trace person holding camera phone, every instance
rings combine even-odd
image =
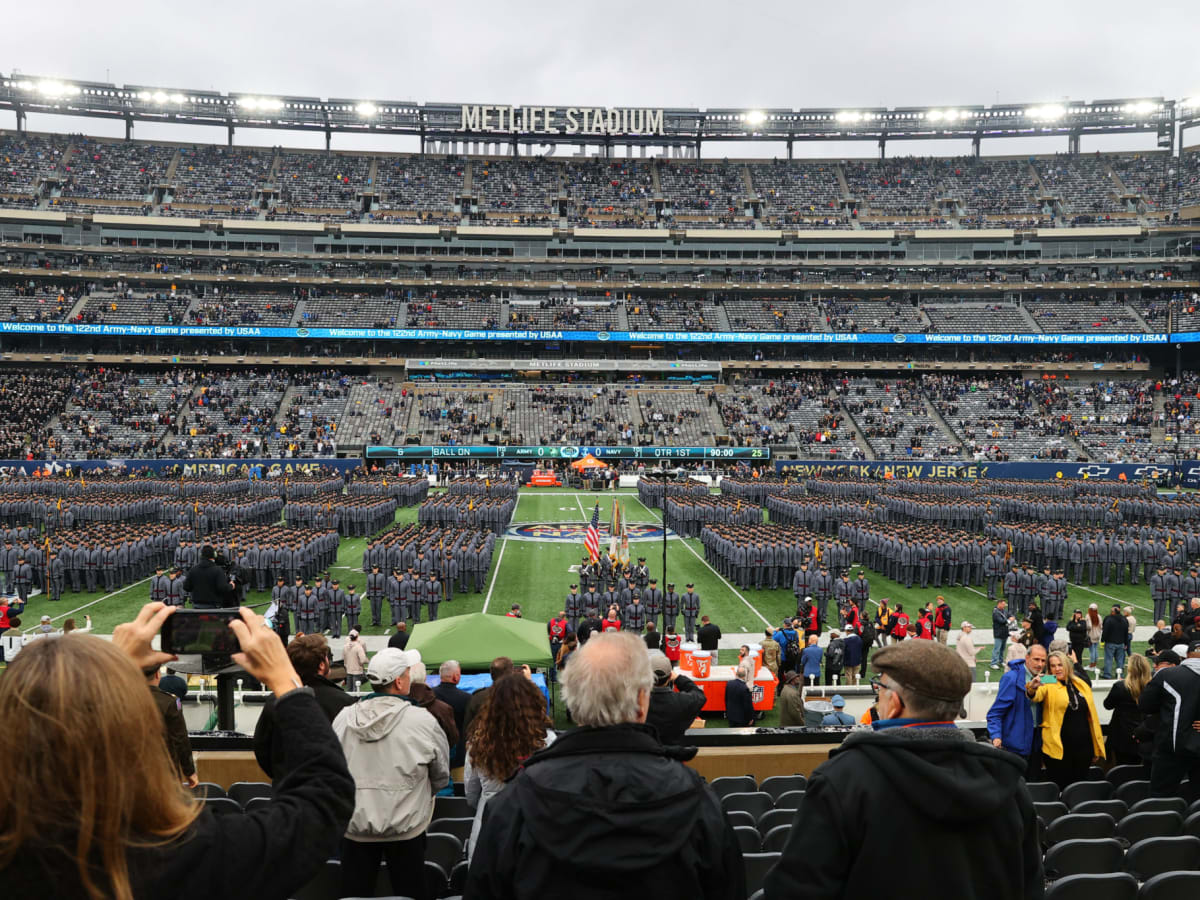
[[[236,605],[237,591],[235,584],[225,570],[216,564],[214,547],[206,544],[201,551],[201,561],[189,571],[183,582],[184,591],[190,592],[193,606],[198,609],[209,608],[228,608]]]
[[[1055,651],[1048,656],[1048,673],[1029,681],[1025,692],[1032,702],[1042,704],[1041,725],[1043,763],[1047,776],[1062,790],[1070,784],[1087,779],[1090,764],[1105,758],[1104,741],[1090,686],[1076,672],[1072,661],[1065,652]]]
[[[0,679],[0,753],[6,761],[6,776],[0,783],[0,896],[236,898],[291,896],[315,876],[335,850],[354,809],[355,785],[330,724],[309,689],[303,687],[277,635],[251,610],[243,607],[229,626],[241,646],[233,659],[276,696],[276,723],[282,733],[289,774],[275,783],[272,802],[252,811],[215,815],[181,786],[163,735],[163,720],[148,690],[143,673],[175,658],[152,648],[151,641],[176,608],[153,602],[143,607],[134,622],[118,625],[109,641],[87,635],[31,642]]]

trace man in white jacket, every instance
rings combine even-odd
[[[374,693],[343,709],[332,722],[356,785],[356,805],[343,842],[341,871],[343,876],[342,896],[373,896],[380,861],[385,858],[394,894],[421,899],[426,897],[424,866],[426,831],[433,816],[434,795],[449,783],[449,747],[444,733],[432,715],[408,700],[412,667],[418,659],[417,654],[388,647],[375,655],[366,672]]]

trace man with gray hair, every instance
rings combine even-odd
[[[970,731],[957,729],[955,722],[971,683],[970,671],[956,652],[938,642],[917,640],[888,645],[875,654],[878,719],[869,731],[854,731],[813,774],[780,860],[764,879],[765,898],[868,897],[894,894],[897,875],[894,867],[879,865],[879,853],[907,834],[921,837],[905,845],[906,870],[924,874],[916,881],[908,879],[907,890],[934,889],[946,897],[982,897],[1018,900],[1043,896],[1044,882],[1036,812],[1024,781],[1025,759],[974,740]]]
[[[717,797],[683,761],[695,755],[696,749],[664,746],[645,722],[655,678],[644,643],[634,633],[614,631],[596,635],[576,651],[562,675],[563,696],[578,727],[560,736],[553,744],[526,759],[516,777],[486,807],[464,895],[476,898],[605,898],[633,891],[644,896],[686,896],[698,898],[745,898],[744,870],[736,836],[722,814]]]
[[[453,711],[459,739],[451,749],[451,767],[464,765],[466,736],[464,724],[465,714],[471,695],[458,687],[462,674],[458,660],[446,660],[439,668],[440,683],[432,690],[437,699],[446,703]]]

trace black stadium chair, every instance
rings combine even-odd
[[[756,827],[760,834],[764,835],[774,828],[784,824],[790,826],[796,821],[796,811],[785,809],[773,809],[763,814],[757,821]]]
[[[1149,797],[1138,801],[1130,807],[1130,814],[1149,812],[1176,812],[1182,816],[1187,810],[1186,802],[1180,797],[1158,798]]]
[[[786,792],[775,799],[774,808],[778,809],[793,810],[799,809],[803,800],[805,793],[804,789]]]
[[[1121,844],[1114,838],[1095,840],[1068,840],[1050,847],[1044,857],[1044,867],[1047,878],[1053,879],[1078,874],[1108,874],[1122,871],[1123,853]]]
[[[1182,833],[1183,819],[1178,812],[1162,811],[1164,812],[1138,812],[1129,814],[1119,822],[1115,836],[1133,845],[1146,838],[1177,836]]]
[[[1196,811],[1191,813],[1184,822],[1182,830],[1183,834],[1200,837],[1200,811]]]
[[[780,825],[773,828],[763,836],[761,849],[765,852],[782,852],[786,845],[791,832],[792,826],[790,825]]]
[[[1148,780],[1133,780],[1119,786],[1113,796],[1123,801],[1131,807],[1139,801],[1148,798],[1150,794],[1150,784]]]
[[[725,812],[725,818],[731,827],[750,827],[755,828],[757,824],[756,818],[750,813],[743,810],[732,810]]]
[[[1062,792],[1062,800],[1072,811],[1080,803],[1091,800],[1104,800],[1111,799],[1114,794],[1114,786],[1106,781],[1086,781],[1068,785]]]
[[[758,789],[769,794],[776,799],[783,794],[792,791],[805,791],[807,786],[807,778],[803,775],[798,774],[786,776],[772,776],[764,779]]]
[[[1056,819],[1067,814],[1068,812],[1066,805],[1059,801],[1052,802],[1034,802],[1034,807],[1036,815],[1047,825],[1051,823]]]
[[[244,808],[248,805],[250,800],[256,798],[272,798],[272,787],[271,783],[253,782],[238,782],[231,785],[228,792],[228,797],[236,802]]]
[[[1094,766],[1089,767],[1088,774],[1088,780],[1094,781],[1101,780],[1105,780],[1106,774],[1104,769],[1098,766]]]
[[[739,848],[742,853],[753,853],[760,852],[762,848],[762,839],[757,829],[751,827],[739,826],[734,828],[734,832],[738,840]]]
[[[1143,765],[1137,764],[1127,764],[1115,766],[1107,772],[1105,778],[1115,786],[1119,786],[1133,780],[1144,780],[1148,771]]]
[[[426,882],[426,896],[440,898],[448,894],[449,875],[448,870],[427,857],[424,862],[424,871]]]
[[[1073,813],[1080,814],[1103,813],[1111,816],[1118,821],[1129,812],[1128,808],[1125,803],[1119,800],[1093,800],[1085,801],[1070,811]]]
[[[261,797],[254,797],[249,800],[245,807],[245,812],[250,813],[271,805],[273,801],[271,798]]]
[[[436,796],[434,800],[434,819],[453,818],[470,818],[474,816],[474,812],[465,797],[458,797]]]
[[[204,800],[204,806],[215,814],[219,815],[230,814],[239,814],[243,812],[242,807],[232,800],[227,797],[221,797],[217,798],[208,798]]]
[[[758,791],[758,784],[753,776],[733,776],[717,777],[709,785],[719,798],[732,793],[750,793]]]
[[[1058,802],[1060,799],[1060,793],[1057,785],[1052,782],[1031,782],[1026,785],[1034,802]]]
[[[1139,900],[1194,900],[1200,896],[1200,872],[1186,871],[1169,872],[1154,876],[1143,883],[1139,895]]]
[[[1138,895],[1138,880],[1127,873],[1119,873],[1105,874],[1080,874],[1064,877],[1054,882],[1045,892],[1045,900],[1135,900]]]
[[[449,873],[457,862],[462,858],[464,853],[463,842],[452,834],[438,833],[427,833],[426,838],[425,860],[435,862],[444,872]]]
[[[1084,839],[1098,839],[1112,837],[1116,828],[1116,823],[1113,817],[1103,813],[1087,814],[1078,814],[1072,813],[1057,819],[1047,827],[1047,842],[1052,845],[1066,841]]]
[[[770,795],[763,792],[749,792],[727,794],[721,798],[721,804],[723,811],[727,812],[735,810],[741,810],[751,813],[757,819],[774,807]]]
[[[433,820],[427,830],[428,833],[450,834],[455,836],[465,846],[470,836],[474,822],[474,818],[446,818]]]
[[[468,872],[469,862],[464,859],[456,864],[450,874],[449,881],[449,890],[451,894],[457,894],[461,895],[464,891]]]
[[[1163,873],[1179,871],[1195,871],[1200,869],[1200,839],[1192,836],[1178,836],[1174,837],[1155,837],[1141,841],[1129,848],[1125,860],[1125,869],[1143,881]]]
[[[213,798],[223,798],[227,797],[227,793],[221,786],[214,783],[206,782],[202,782],[192,789],[194,796],[204,799]]]
[[[746,883],[746,894],[752,894],[761,889],[765,876],[777,863],[782,855],[778,852],[764,852],[758,853],[742,854]]]

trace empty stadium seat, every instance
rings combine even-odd
[[[731,827],[756,827],[757,823],[756,817],[744,810],[726,810],[725,817]]]
[[[434,819],[463,818],[473,818],[474,813],[465,797],[443,796],[436,796],[434,800]]]
[[[1060,793],[1057,785],[1052,782],[1034,782],[1026,784],[1032,799],[1036,802],[1055,802],[1060,800]]]
[[[1182,798],[1171,797],[1169,798],[1146,798],[1138,801],[1130,807],[1130,814],[1149,812],[1160,812],[1164,811],[1175,812],[1182,816],[1187,810],[1187,804]]]
[[[799,809],[805,794],[805,790],[795,790],[786,792],[775,799],[775,808],[788,810]]]
[[[762,837],[762,850],[765,852],[782,852],[787,843],[792,828],[791,824],[775,826]]]
[[[440,898],[448,894],[449,880],[449,872],[452,867],[445,867],[427,857],[424,862],[424,871],[426,882],[426,892],[428,896]]]
[[[1126,841],[1131,845],[1148,838],[1180,835],[1184,821],[1178,812],[1168,811],[1148,811],[1146,812],[1131,812],[1118,823],[1115,836]]]
[[[204,800],[205,808],[210,810],[215,814],[221,815],[226,814],[235,814],[243,812],[242,807],[232,800],[227,797],[209,797]]]
[[[759,853],[743,853],[743,861],[746,883],[746,894],[753,894],[761,888],[766,874],[776,865],[782,855],[778,852],[761,852]]]
[[[1097,839],[1110,837],[1114,834],[1116,823],[1112,816],[1103,813],[1087,814],[1072,814],[1060,817],[1048,825],[1047,840],[1051,845],[1066,841],[1081,839]]]
[[[1033,806],[1036,814],[1047,826],[1059,817],[1064,816],[1068,814],[1068,810],[1065,804],[1060,801],[1052,802],[1034,802]]]
[[[752,853],[759,852],[762,848],[762,839],[757,829],[745,826],[738,826],[734,828],[734,832],[738,840],[739,848],[743,853]]]
[[[464,859],[457,863],[451,871],[449,878],[448,890],[452,894],[462,894],[465,889],[469,866],[469,861]]]
[[[1144,780],[1146,773],[1146,768],[1140,764],[1128,764],[1115,766],[1106,773],[1105,778],[1115,786],[1119,786],[1133,780]]]
[[[1200,838],[1189,836],[1176,836],[1174,837],[1154,837],[1143,840],[1130,847],[1125,857],[1125,869],[1143,881],[1165,872],[1184,871],[1195,871],[1200,869]]]
[[[1139,801],[1149,797],[1151,783],[1147,780],[1133,780],[1119,786],[1113,795],[1116,799],[1120,799],[1131,807]]]
[[[1200,837],[1200,810],[1190,814],[1183,824],[1182,830],[1185,835]]]
[[[474,818],[447,818],[445,819],[434,819],[427,830],[428,833],[450,834],[458,838],[460,842],[465,845],[470,836],[474,822]]]
[[[1166,872],[1147,879],[1142,885],[1138,895],[1138,900],[1193,900],[1200,895],[1200,872],[1188,871],[1179,871],[1175,872]]]
[[[727,812],[734,810],[742,810],[750,813],[757,818],[773,808],[771,796],[763,792],[747,792],[728,794],[720,798],[722,809]]]
[[[709,786],[720,797],[734,793],[748,793],[758,791],[758,784],[752,776],[726,776],[713,779]]]
[[[245,804],[245,812],[253,812],[268,806],[273,802],[271,798],[267,797],[253,797]]]
[[[797,774],[786,776],[772,776],[764,779],[758,789],[769,794],[777,800],[783,794],[794,791],[805,791],[808,783],[806,776]]]
[[[1045,894],[1046,900],[1135,900],[1138,895],[1138,880],[1127,873],[1118,873],[1104,874],[1080,874],[1064,877],[1051,884]]]
[[[462,841],[452,834],[444,833],[427,833],[426,838],[425,860],[437,863],[444,872],[449,873],[458,861],[462,858],[464,850]]]
[[[1106,781],[1086,781],[1069,785],[1062,791],[1062,801],[1072,810],[1081,803],[1090,800],[1104,800],[1111,799],[1114,794],[1114,786]]]
[[[202,782],[192,789],[194,796],[204,799],[211,798],[223,798],[228,796],[224,788],[214,783],[206,782]]]
[[[236,802],[244,808],[248,805],[250,800],[256,798],[270,798],[272,794],[272,787],[271,783],[253,782],[238,782],[232,784],[228,792],[228,797]]]
[[[1073,813],[1084,814],[1103,813],[1111,816],[1118,821],[1129,812],[1128,807],[1121,801],[1114,799],[1110,800],[1093,800],[1085,801],[1070,811]]]
[[[1118,872],[1122,870],[1123,853],[1121,845],[1115,838],[1089,840],[1085,839],[1064,841],[1049,848],[1044,856],[1044,868],[1048,878],[1058,878],[1078,874],[1105,874]]]
[[[764,835],[774,828],[783,825],[792,825],[796,818],[796,811],[787,809],[772,809],[761,816],[755,824],[760,834]]]

